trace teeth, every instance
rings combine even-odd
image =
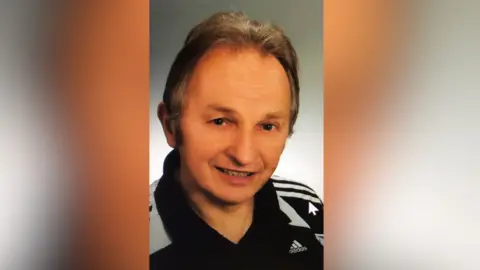
[[[239,172],[227,171],[226,170],[227,174],[228,174],[232,176],[237,176],[244,177],[248,176],[248,173]]]
[[[227,174],[231,176],[244,177],[250,176],[252,174],[248,172],[237,172],[224,169],[220,169],[222,172]]]

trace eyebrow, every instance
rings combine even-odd
[[[221,112],[227,114],[235,115],[238,113],[233,109],[225,106],[217,105],[210,105],[206,108],[216,111]],[[278,111],[274,111],[276,112],[271,112],[266,114],[264,118],[264,119],[269,120],[278,119],[282,119],[287,117],[284,112]]]
[[[236,114],[236,112],[232,109],[231,108],[219,105],[210,105],[206,108],[216,111],[221,112],[228,114]]]
[[[282,119],[287,117],[283,112],[277,111],[278,112],[274,112],[268,113],[266,114],[265,119],[269,120],[278,119]]]

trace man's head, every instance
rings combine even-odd
[[[168,76],[163,101],[159,107],[158,112],[169,146],[179,149],[181,160],[181,172],[183,180],[193,188],[223,202],[236,204],[250,199],[259,190],[272,174],[276,168],[288,136],[292,134],[298,111],[299,86],[297,73],[298,67],[296,54],[289,40],[280,29],[274,26],[249,20],[243,13],[218,13],[193,28],[187,37],[184,46],[177,56]]]

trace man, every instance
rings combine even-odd
[[[278,27],[248,19],[243,13],[216,13],[192,29],[172,66],[168,76],[162,103],[158,106],[158,116],[162,124],[168,144],[174,149],[164,161],[164,176],[151,185],[150,206],[150,257],[151,269],[321,269],[323,264],[323,204],[313,190],[305,185],[273,176],[288,137],[292,134],[299,107],[299,89],[297,56],[289,40]]]

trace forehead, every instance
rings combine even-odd
[[[198,105],[202,104],[207,106],[211,103],[230,103],[231,106],[249,104],[257,106],[261,104],[262,107],[271,107],[276,110],[286,107],[287,111],[290,106],[290,90],[288,78],[286,73],[279,61],[274,56],[263,54],[253,48],[234,49],[226,47],[218,47],[208,52],[198,63],[192,76],[188,88],[188,95],[190,100]]]

